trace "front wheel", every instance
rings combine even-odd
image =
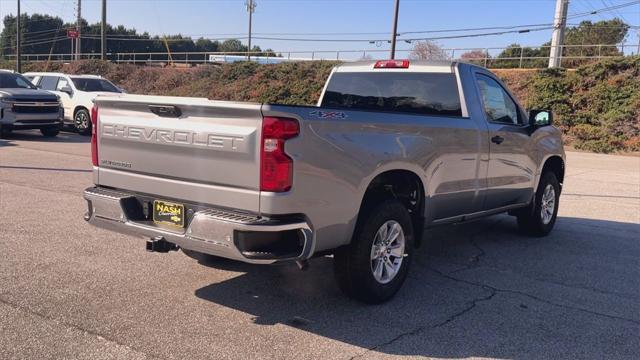
[[[541,177],[540,182],[535,195],[531,204],[517,215],[517,219],[520,230],[527,234],[537,236],[546,236],[553,229],[556,219],[558,210],[560,191],[560,185],[554,173],[550,172],[544,172]]]
[[[414,230],[409,212],[398,200],[389,200],[378,205],[366,212],[360,220],[353,237],[351,244],[337,250],[334,256],[334,270],[338,284],[347,295],[366,303],[375,304],[387,301],[395,295],[405,281],[412,260]]]
[[[4,138],[8,137],[11,133],[12,131],[13,130],[5,126],[0,125],[0,138]]]
[[[56,137],[59,133],[60,132],[58,128],[56,127],[46,127],[48,128],[44,128],[40,129],[41,133],[46,137]]]
[[[82,135],[91,135],[91,126],[92,126],[89,112],[85,109],[79,109],[74,116],[74,126],[77,131]]]

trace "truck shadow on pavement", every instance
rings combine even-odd
[[[376,353],[456,358],[473,356],[507,358],[530,354],[534,356],[593,356],[632,357],[638,353],[632,344],[640,330],[640,291],[638,259],[640,255],[640,242],[636,239],[640,229],[638,224],[578,218],[560,217],[553,232],[546,238],[531,238],[518,233],[514,219],[505,215],[460,225],[440,227],[427,232],[427,244],[418,250],[407,281],[395,298],[382,305],[368,306],[346,298],[339,290],[333,279],[331,257],[314,259],[306,272],[300,272],[294,264],[256,266],[219,259],[204,261],[203,265],[244,273],[232,279],[200,288],[195,293],[196,297],[253,315],[254,324],[265,325],[284,324],[327,338],[358,347],[348,349],[358,356],[368,357]]]
[[[0,146],[16,146],[15,141],[44,142],[67,143],[90,143],[92,137],[88,136],[83,136],[73,132],[61,131],[59,135],[55,137],[45,137],[37,130],[32,130],[30,131],[17,131],[4,136],[0,141]]]

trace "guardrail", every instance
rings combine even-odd
[[[446,48],[436,50],[430,57],[436,59],[463,60],[476,63],[488,67],[537,68],[547,67],[551,46],[539,46],[531,47],[514,47]],[[107,54],[108,60],[118,63],[125,63],[155,65],[176,64],[198,64],[228,62],[232,62],[246,59],[248,52],[170,52],[137,52],[133,53],[118,52]],[[263,52],[250,52],[251,60],[266,63],[273,63],[289,61],[306,61],[323,60],[354,61],[364,59],[387,58],[389,51],[385,49],[364,49],[362,50],[329,50],[307,51],[285,51],[275,52],[277,56],[267,55]],[[629,54],[640,54],[640,44],[619,44],[613,45],[597,44],[595,45],[566,45],[562,46],[564,66],[569,67],[591,60],[624,56],[625,52]],[[76,60],[76,54],[22,54],[22,60],[26,62],[69,62]],[[413,49],[401,49],[396,51],[396,58],[412,58]],[[79,59],[100,59],[100,53],[82,53]],[[15,60],[15,55],[5,55],[6,59]]]

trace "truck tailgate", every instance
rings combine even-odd
[[[98,143],[98,155],[97,184],[192,202],[237,208],[255,212],[259,211],[260,165],[260,149],[259,145],[262,119],[261,104],[221,102],[198,98],[187,98],[127,95],[122,97],[96,98],[99,114],[97,131]]]

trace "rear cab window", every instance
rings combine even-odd
[[[413,114],[462,117],[462,109],[456,75],[454,73],[402,72],[370,71],[372,72],[336,72],[332,75],[320,105],[329,108],[406,113]]]

